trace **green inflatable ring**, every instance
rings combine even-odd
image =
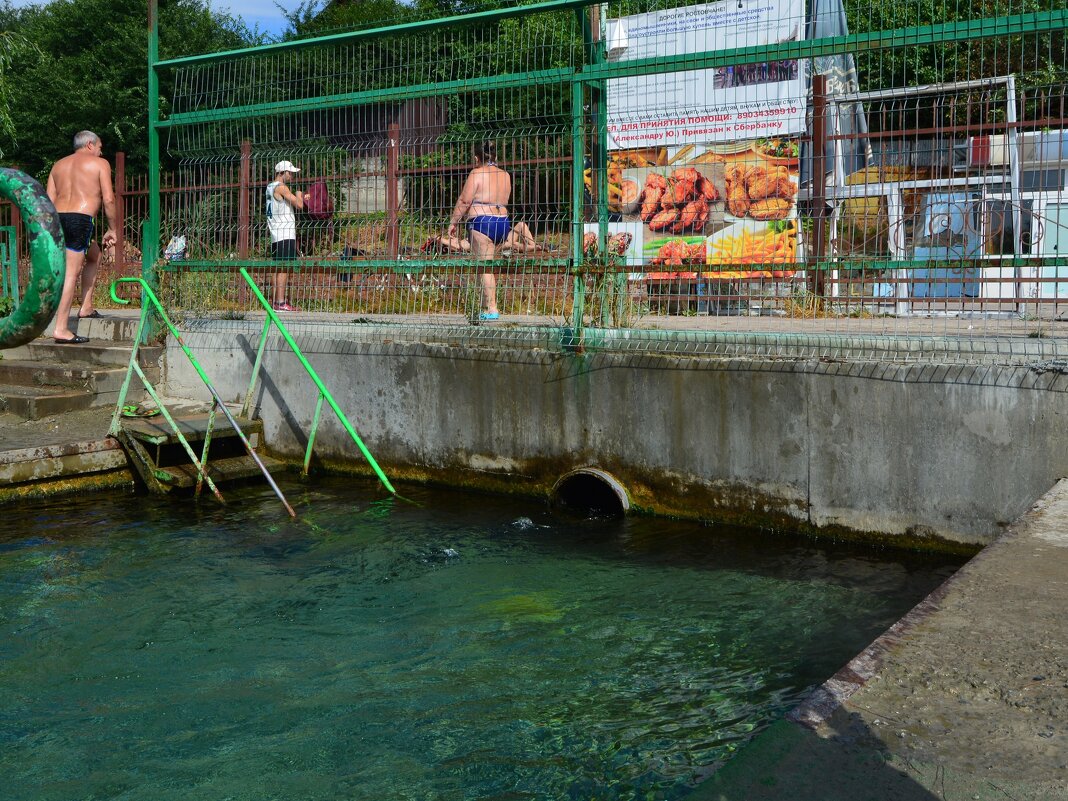
[[[39,182],[21,171],[0,167],[0,196],[12,201],[18,208],[27,233],[31,263],[31,274],[20,303],[8,316],[0,318],[0,349],[15,347],[29,342],[42,334],[56,313],[62,290],[65,271],[64,241],[55,207]]]

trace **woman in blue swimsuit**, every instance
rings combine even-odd
[[[511,229],[507,206],[511,191],[511,177],[496,165],[496,147],[492,141],[484,141],[473,145],[474,168],[469,175],[451,216],[448,237],[457,236],[461,219],[466,219],[473,258],[486,261],[494,259],[497,246],[506,240]],[[499,316],[496,299],[496,276],[491,273],[482,273],[483,292],[481,320],[497,320]]]

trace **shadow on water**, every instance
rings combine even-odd
[[[686,801],[881,801],[941,801],[941,797],[892,764],[892,758],[860,716],[840,710],[825,724],[828,730],[823,737],[808,728],[786,720],[777,721],[766,729],[709,779],[686,797]]]
[[[940,801],[941,797],[914,779],[922,773],[906,761],[904,770],[894,766],[893,758],[861,716],[840,710],[825,722],[823,733],[783,718],[769,725],[687,796],[685,801],[864,801]],[[873,548],[853,543],[830,545],[805,538],[726,527],[661,526],[647,523],[630,527],[609,509],[596,509],[589,515],[564,504],[553,509],[556,520],[583,533],[571,547],[591,546],[600,541],[619,539],[626,542],[628,553],[658,562],[703,564],[711,569],[756,571],[784,578],[784,553],[792,553],[796,562],[791,572],[798,580],[813,573],[814,561],[823,562],[815,572],[826,578],[828,562],[858,560],[896,561],[936,569],[947,577],[963,560],[959,558]],[[857,577],[841,576],[846,584]]]

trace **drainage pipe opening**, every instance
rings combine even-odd
[[[581,468],[570,472],[560,478],[552,489],[551,498],[552,504],[570,512],[588,517],[622,517],[628,512],[630,505],[628,496],[623,486],[612,476],[604,471],[594,468]]]

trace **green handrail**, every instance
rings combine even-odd
[[[267,316],[258,347],[253,372],[243,409],[243,414],[248,414],[254,387],[258,376],[269,331],[272,324],[276,327],[318,389],[319,396],[312,428],[309,435],[304,464],[304,472],[307,474],[323,401],[325,400],[333,410],[341,423],[377,476],[384,487],[393,495],[397,495],[396,491],[343,412],[325,386],[271,306],[247,270],[241,266],[240,273],[251,288],[257,299],[266,311]]]
[[[197,469],[198,478],[196,491],[199,495],[202,483],[206,481],[213,494],[224,503],[221,493],[207,474],[206,465],[216,407],[221,409],[249,454],[253,458],[269,484],[292,518],[296,518],[296,514],[221,398],[210,380],[167,315],[163,307],[147,281],[140,277],[124,277],[114,280],[110,287],[111,299],[121,305],[128,305],[131,301],[118,297],[117,288],[120,283],[136,283],[141,285],[143,295],[150,303],[143,303],[139,329],[136,337],[128,371],[119,396],[109,432],[113,436],[119,432],[119,416],[124,404],[132,376],[136,372]],[[150,306],[154,308],[183,351],[213,397],[213,406],[211,411],[202,456],[198,459],[176,422],[168,411],[138,363],[138,354],[147,322]]]

